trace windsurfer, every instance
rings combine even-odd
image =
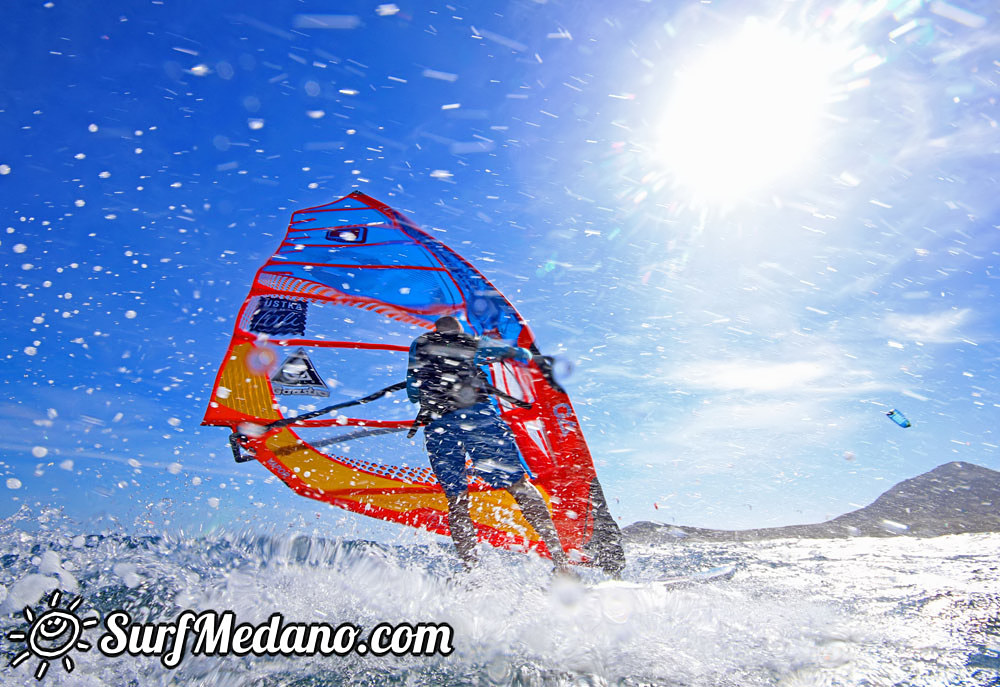
[[[406,392],[411,402],[421,404],[416,423],[425,425],[425,444],[431,465],[447,499],[450,533],[460,557],[467,568],[475,564],[477,535],[470,515],[466,453],[471,458],[477,475],[492,487],[506,489],[513,497],[526,521],[533,527],[547,547],[558,571],[568,572],[568,562],[544,499],[530,480],[521,462],[513,433],[500,416],[489,395],[499,395],[515,402],[490,384],[480,366],[493,360],[512,359],[527,363],[531,358],[531,352],[465,333],[458,318],[447,316],[436,320],[435,331],[421,335],[410,345]]]

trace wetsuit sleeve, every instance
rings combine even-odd
[[[499,342],[486,339],[481,339],[478,346],[475,359],[477,365],[485,364],[498,359],[512,359],[524,363],[530,362],[532,356],[529,350],[523,348],[508,346]]]
[[[420,397],[419,390],[416,386],[416,370],[418,366],[416,351],[419,339],[411,344],[409,351],[406,384],[407,395],[410,403],[419,403]]]

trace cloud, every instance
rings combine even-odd
[[[721,399],[693,410],[685,416],[676,418],[676,424],[663,433],[658,439],[689,447],[698,447],[691,455],[697,455],[699,462],[729,462],[737,455],[744,459],[754,456],[773,457],[775,453],[788,453],[795,447],[815,442],[817,437],[829,430],[828,423],[821,420],[829,417],[829,409],[822,403],[805,399],[793,401],[766,400],[750,403],[733,400]]]
[[[832,370],[820,363],[814,362],[762,363],[742,361],[733,361],[725,363],[696,363],[677,370],[674,377],[686,387],[692,387],[710,390],[727,390],[751,392],[773,392],[799,389],[831,374]]]
[[[88,465],[80,458],[88,458],[127,465],[135,469],[164,470],[176,474],[171,468],[177,462],[172,460],[168,463],[147,459],[137,460],[133,458],[116,455],[110,452],[105,452],[67,448],[57,449],[47,454],[47,458],[53,462],[68,459],[75,460],[75,468],[79,469]],[[184,463],[181,472],[195,474],[218,475],[239,478],[247,477],[247,473],[239,470],[213,467],[200,464],[190,464]],[[23,444],[6,444],[0,443],[0,451],[21,453],[26,454],[31,453],[35,447]],[[28,462],[39,463],[38,459]]]
[[[845,365],[846,361],[838,361],[842,356],[831,353],[830,357],[781,362],[740,359],[725,361],[698,361],[676,366],[666,374],[672,383],[689,391],[716,392],[737,396],[767,395],[773,398],[785,400],[802,395],[836,396],[883,389],[885,385],[877,381],[871,371]]]
[[[864,424],[871,410],[858,404],[859,399],[879,394],[892,386],[877,373],[863,367],[831,346],[819,343],[809,356],[797,359],[792,354],[783,359],[777,351],[769,360],[742,358],[719,361],[694,361],[674,367],[667,375],[670,382],[692,394],[686,409],[671,416],[670,422],[647,430],[645,440],[650,449],[648,461],[653,463],[655,454],[678,455],[677,450],[699,465],[717,467],[733,462],[770,462],[780,457],[818,455]]]
[[[964,337],[959,333],[959,329],[969,321],[972,310],[966,308],[959,310],[950,310],[937,313],[918,315],[911,315],[893,314],[886,317],[884,324],[889,334],[896,337],[924,343],[951,343],[961,341]]]

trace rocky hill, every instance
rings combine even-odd
[[[672,543],[682,540],[711,540],[744,541],[779,538],[835,538],[859,536],[909,536],[926,537],[969,532],[985,532],[1000,531],[1000,472],[965,462],[951,462],[896,485],[884,493],[870,505],[822,523],[747,530],[716,530],[643,522],[637,522],[622,529],[627,541],[648,544]]]

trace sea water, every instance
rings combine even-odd
[[[5,655],[0,680],[3,685],[210,685],[214,686],[427,685],[857,685],[1000,685],[1000,534],[972,534],[923,539],[897,537],[832,540],[776,540],[754,543],[680,543],[659,547],[629,546],[626,579],[639,585],[597,585],[601,574],[584,570],[581,581],[552,578],[546,561],[509,552],[483,551],[480,569],[461,574],[449,544],[440,541],[394,546],[292,533],[273,535],[225,533],[191,539],[79,534],[51,521],[45,531],[26,531],[11,520],[0,525],[0,650]],[[137,623],[170,624],[182,613],[233,612],[238,622],[262,627],[277,612],[286,623],[352,624],[364,631],[381,623],[448,625],[453,646],[447,655],[192,655],[189,650],[174,668],[166,668],[159,655],[103,655],[98,646],[105,624],[80,632],[89,649],[76,645],[64,653],[73,664],[31,652],[15,666],[7,665],[29,645],[8,637],[31,629],[23,607],[44,614],[57,587],[61,609],[77,598],[76,616],[103,618],[123,610]],[[651,581],[728,564],[739,566],[733,579],[665,591]],[[41,681],[33,676],[42,662],[49,663]]]

